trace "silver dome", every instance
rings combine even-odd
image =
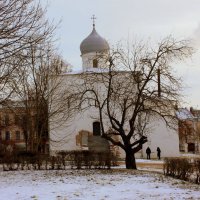
[[[108,51],[109,49],[109,45],[107,41],[103,38],[96,32],[95,27],[93,27],[93,30],[88,37],[83,40],[80,46],[81,55],[82,54],[84,54],[92,52],[99,52]]]

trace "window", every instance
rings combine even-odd
[[[98,67],[98,63],[97,59],[94,59],[93,62],[93,68],[97,68]]]
[[[26,129],[23,133],[23,137],[27,142],[28,138],[28,133]]]
[[[101,135],[100,122],[94,122],[93,125],[93,135],[96,136],[100,136]]]
[[[185,144],[181,143],[180,142],[179,147],[180,152],[185,152],[184,145]]]
[[[20,131],[16,131],[16,140],[20,140]]]
[[[6,131],[5,135],[5,139],[6,141],[10,140],[10,132],[8,131]]]
[[[193,143],[188,143],[188,152],[195,152],[195,144]]]
[[[28,124],[28,116],[24,115],[21,116],[22,123],[24,126]]]
[[[15,115],[15,124],[18,125],[20,124],[20,117],[17,115]]]
[[[4,123],[5,125],[9,125],[9,115],[5,115],[4,118]]]

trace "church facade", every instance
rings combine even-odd
[[[77,112],[70,120],[65,123],[62,123],[62,125],[56,126],[54,120],[50,121],[50,154],[54,155],[56,153],[60,151],[81,150],[90,150],[103,151],[112,150],[116,154],[122,158],[124,158],[124,154],[123,150],[118,147],[113,145],[106,140],[101,137],[101,130],[98,111],[95,107],[89,107],[88,109],[81,112]],[[82,71],[78,72],[66,73],[59,75],[62,80],[62,84],[61,88],[65,88],[68,83],[79,81],[77,82],[81,82],[81,73],[84,72],[93,73],[97,73],[99,67],[102,63],[97,58],[98,54],[105,54],[109,53],[110,48],[108,42],[98,34],[95,28],[95,24],[93,22],[93,29],[89,36],[81,42],[80,48],[82,61]],[[157,157],[157,147],[161,148],[161,157],[168,157],[179,156],[179,147],[178,124],[177,125],[177,130],[167,128],[165,123],[162,119],[156,118],[150,119],[151,130],[148,135],[148,142],[144,144],[142,150],[137,153],[136,157],[141,158],[146,158],[146,151],[147,147],[150,147],[152,153],[151,155],[152,159]],[[109,125],[107,128],[105,122],[105,129],[109,129]]]

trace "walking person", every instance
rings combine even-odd
[[[161,154],[161,151],[159,147],[157,147],[157,156],[160,161]]]
[[[152,159],[150,158],[151,150],[151,149],[149,147],[146,149],[147,159]]]

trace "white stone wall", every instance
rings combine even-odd
[[[98,121],[98,110],[93,107],[81,113],[76,113],[73,118],[69,121],[67,121],[55,129],[56,124],[53,124],[58,120],[52,120],[50,123],[50,153],[53,154],[58,151],[65,150],[74,150],[81,149],[81,147],[76,145],[76,135],[82,130],[93,132],[93,122]],[[151,128],[149,132],[148,141],[147,143],[143,145],[143,150],[137,153],[136,157],[146,158],[146,148],[149,146],[152,152],[151,157],[153,158],[157,158],[157,152],[156,150],[159,146],[161,150],[161,157],[170,157],[179,156],[179,142],[178,131],[167,128],[165,122],[160,119],[152,119],[149,125]],[[70,74],[62,76],[63,82],[61,88],[66,88],[69,82],[81,81],[79,75],[71,75]],[[105,131],[109,129],[109,123],[105,123]],[[121,149],[121,156],[124,157],[124,153]],[[106,122],[106,118],[103,119]]]
[[[99,58],[101,57],[101,58],[105,56],[106,57],[108,56],[108,52],[96,53],[98,52],[91,52],[89,53],[88,53],[81,55],[82,59],[82,68],[85,72],[85,70],[93,68],[93,60],[96,59],[97,59],[98,63],[98,67],[100,67],[101,65],[101,67],[105,66],[105,62],[101,60],[104,60]]]
[[[150,131],[149,130],[148,141],[147,143],[143,145],[143,149],[142,154],[145,159],[146,157],[146,148],[149,146],[151,150],[151,157],[153,158],[157,158],[157,148],[158,146],[161,150],[161,157],[178,157],[179,155],[179,145],[178,126],[178,122],[177,125],[177,129],[171,129],[167,127],[163,119],[156,119],[152,121],[150,126],[152,127]]]
[[[97,53],[89,53],[85,54],[81,56],[82,58],[82,66],[83,70],[85,70],[93,67],[93,59],[95,58],[96,54]]]

